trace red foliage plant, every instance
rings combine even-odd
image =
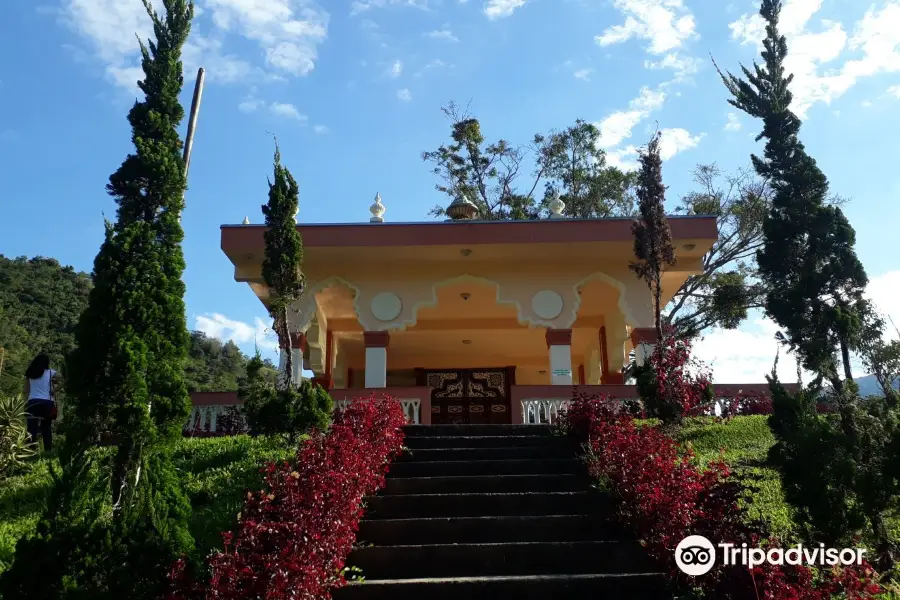
[[[667,328],[661,341],[654,349],[649,359],[649,364],[645,373],[638,376],[638,388],[650,411],[651,416],[656,416],[666,421],[678,420],[685,416],[696,416],[709,413],[713,410],[713,391],[711,381],[711,372],[706,365],[692,357],[690,340],[678,339],[671,328]]]
[[[363,499],[381,488],[390,462],[402,450],[405,418],[399,403],[392,398],[355,399],[346,409],[337,413],[327,435],[316,433],[304,442],[298,450],[294,464],[268,464],[265,469],[265,490],[255,493],[248,493],[235,533],[223,533],[224,551],[211,555],[208,561],[209,580],[200,583],[191,577],[186,560],[178,561],[171,574],[173,591],[168,600],[311,599],[331,598],[329,590],[345,584],[343,573],[346,559],[352,548],[363,509]]]
[[[651,558],[666,568],[671,579],[681,585],[702,588],[710,597],[735,599],[754,598],[773,600],[824,600],[839,591],[854,599],[871,598],[882,590],[874,582],[874,573],[868,565],[846,567],[823,573],[818,579],[810,568],[790,565],[757,567],[751,573],[746,567],[726,567],[719,565],[702,577],[690,578],[679,571],[674,560],[674,551],[678,543],[689,535],[702,535],[714,543],[725,542],[772,547],[778,544],[777,540],[767,539],[760,527],[750,527],[740,500],[747,490],[731,477],[730,469],[721,459],[710,463],[704,471],[695,467],[692,452],[682,448],[658,428],[638,425],[631,416],[618,409],[617,403],[606,398],[581,396],[574,399],[560,421],[567,433],[585,444],[587,463],[592,476],[602,479],[620,501],[620,518],[642,541]]]

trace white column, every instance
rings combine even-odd
[[[365,352],[365,388],[386,388],[387,357],[387,349],[390,337],[388,332],[384,331],[376,332],[364,332]]]
[[[567,385],[571,386],[573,383],[571,353],[571,329],[548,329],[546,337],[549,350],[549,354],[551,385]]]
[[[303,357],[305,342],[305,334],[301,332],[291,334],[291,344],[292,374],[292,380],[296,386],[302,381],[303,365]],[[287,353],[285,348],[281,348],[279,354],[279,372],[283,374],[287,368]]]

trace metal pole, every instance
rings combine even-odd
[[[205,75],[204,69],[201,66],[198,70],[189,118],[183,158],[185,172],[185,181],[187,178],[191,156],[195,131],[200,105]]]

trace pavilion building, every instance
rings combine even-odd
[[[632,349],[641,363],[655,340],[651,293],[628,267],[633,258],[632,219],[566,219],[558,197],[551,205],[551,218],[531,221],[474,221],[475,206],[464,199],[450,205],[447,222],[385,223],[385,206],[377,195],[368,223],[297,225],[304,244],[305,293],[291,309],[290,322],[295,380],[306,370],[340,402],[378,390],[401,400],[411,421],[423,423],[513,423],[545,421],[572,395],[572,386],[582,386],[617,397],[634,397],[634,386],[624,386],[623,371]],[[662,275],[662,301],[668,302],[688,277],[703,271],[703,258],[717,239],[716,217],[692,216],[668,218],[678,261]],[[264,305],[270,294],[260,271],[264,255],[264,225],[222,225],[220,246],[234,266],[234,280],[247,284]]]

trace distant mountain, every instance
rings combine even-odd
[[[882,391],[875,376],[873,375],[869,375],[853,379],[859,387],[861,396],[864,397],[872,395],[882,395]],[[900,390],[900,379],[894,381],[894,388]]]

